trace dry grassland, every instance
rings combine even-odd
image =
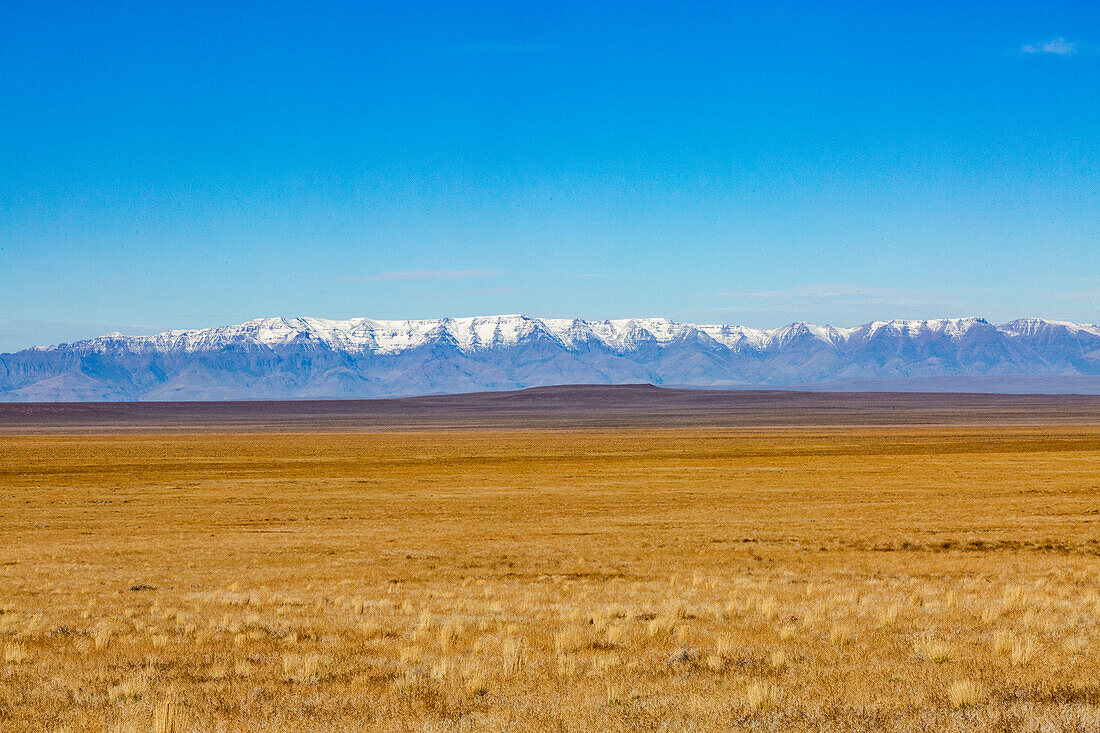
[[[1100,428],[1046,428],[761,430],[473,431],[353,434],[6,436],[0,441],[0,731],[108,731],[561,730],[1096,731],[1100,723]]]

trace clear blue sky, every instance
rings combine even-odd
[[[848,325],[880,318],[979,315],[998,321],[1026,315],[1100,321],[1100,2],[785,3],[769,2],[337,3],[0,3],[0,351],[119,331],[127,333],[217,325],[270,315],[406,318],[502,313],[599,318],[645,315],[770,327],[799,319]]]

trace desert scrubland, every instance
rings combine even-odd
[[[92,432],[0,436],[0,731],[666,730],[995,731],[1097,730],[1100,716],[1100,427],[1092,424],[750,427],[480,428],[346,432]]]

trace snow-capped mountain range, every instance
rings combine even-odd
[[[594,321],[503,316],[397,321],[360,319],[272,318],[212,329],[170,331],[148,337],[113,334],[85,341],[0,355],[0,401],[283,399],[380,397],[513,389],[544,385],[646,383],[717,388],[776,387],[825,388],[877,381],[891,389],[906,389],[930,379],[983,377],[988,385],[991,377],[1046,377],[1044,391],[1075,391],[1057,387],[1100,375],[1100,326],[1025,318],[997,326],[981,318],[879,321],[845,329],[799,322],[768,331],[733,325],[696,325],[655,318]]]

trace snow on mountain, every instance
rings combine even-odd
[[[503,315],[402,321],[365,319],[269,318],[213,329],[169,331],[151,336],[129,337],[115,333],[81,342],[0,355],[0,400],[256,399],[374,397],[519,388],[549,384],[642,382],[699,387],[808,386],[855,380],[894,380],[1006,375],[1100,377],[1100,326],[1023,318],[997,327],[981,318],[879,321],[845,329],[799,322],[767,331],[732,325],[693,325],[656,317],[594,321]]]

